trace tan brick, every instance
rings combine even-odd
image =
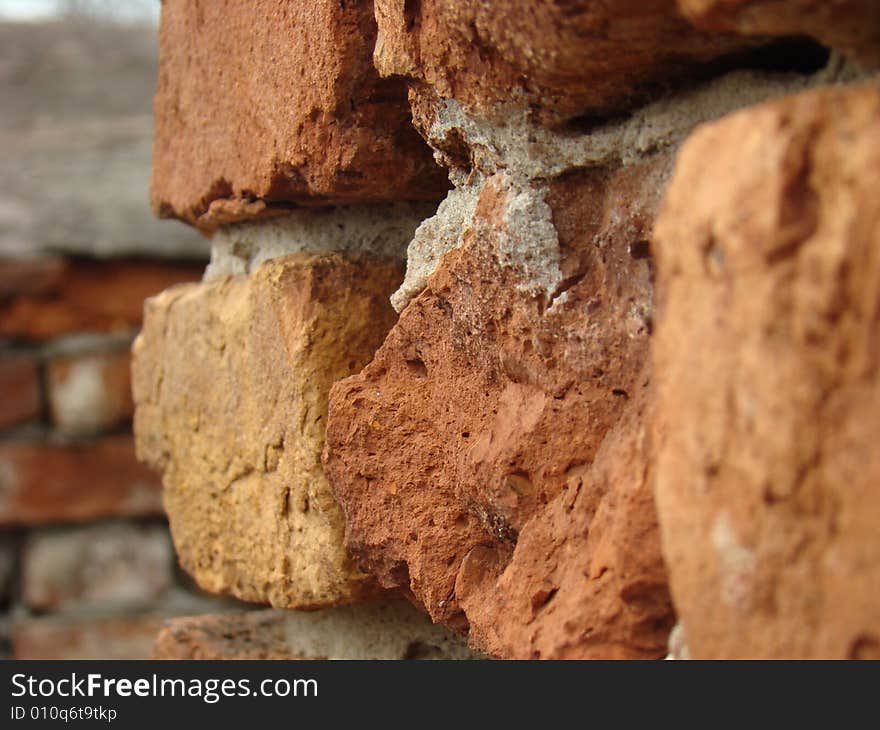
[[[8,441],[0,443],[0,526],[45,524],[63,522],[80,522],[108,517],[162,514],[159,477],[136,462],[132,437],[121,435],[70,445],[59,445],[28,441]]]
[[[145,326],[134,347],[133,377],[136,406],[135,427],[139,456],[164,473],[164,498],[180,562],[204,589],[283,607],[314,607],[352,600],[363,592],[366,577],[352,564],[342,546],[343,518],[326,482],[320,462],[330,384],[365,365],[396,319],[387,299],[402,277],[401,265],[359,256],[297,254],[265,262],[248,278],[225,279],[168,290],[148,303]]]

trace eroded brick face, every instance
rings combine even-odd
[[[541,122],[558,125],[577,117],[600,119],[644,101],[659,85],[687,78],[699,66],[749,45],[742,39],[698,31],[680,15],[673,0],[613,3],[588,0],[560,3],[543,0],[521,0],[487,3],[476,0],[425,0],[415,3],[399,0],[375,0],[379,29],[374,62],[383,76],[397,75],[411,78],[431,87],[442,98],[452,98],[476,115],[502,119],[514,109],[530,109]]]
[[[381,80],[371,62],[376,29],[371,2],[259,0],[173,0],[163,3],[160,40],[160,71],[155,103],[156,130],[152,186],[152,205],[160,215],[180,218],[209,231],[227,222],[280,213],[294,204],[319,205],[406,200],[439,200],[448,188],[442,170],[434,164],[429,149],[411,126],[405,86],[400,79]]]
[[[204,588],[282,607],[314,607],[349,602],[369,591],[369,578],[352,563],[342,545],[343,521],[320,467],[330,383],[357,370],[367,362],[396,318],[387,298],[402,278],[399,264],[365,257],[346,258],[338,254],[300,254],[271,260],[250,276],[174,288],[149,301],[145,326],[134,347],[135,430],[139,456],[164,474],[164,501],[181,564]]]
[[[543,572],[546,548],[541,535],[557,504],[578,499],[583,514],[573,520],[572,533],[556,534],[566,551],[575,551],[584,529],[606,492],[643,490],[635,518],[657,530],[649,486],[639,470],[639,446],[631,469],[638,482],[603,480],[590,474],[599,449],[631,400],[642,401],[652,310],[651,269],[644,250],[670,157],[662,157],[631,168],[570,174],[552,182],[544,193],[559,250],[551,289],[535,296],[532,286],[549,275],[510,255],[508,249],[537,228],[536,220],[527,216],[520,231],[514,214],[527,192],[512,189],[503,174],[488,179],[480,193],[473,222],[460,248],[446,255],[424,291],[404,309],[400,319],[367,369],[333,387],[324,465],[347,519],[347,543],[386,587],[410,592],[436,620],[458,628],[470,627],[473,642],[494,654],[514,656],[650,656],[664,653],[666,624],[662,616],[642,634],[628,626],[598,628],[609,608],[598,600],[569,616],[569,630],[536,639],[525,624],[540,618],[540,592],[555,596],[563,579]],[[643,543],[643,557],[660,612],[671,616],[656,538]],[[593,591],[594,587],[566,585],[556,606],[572,592]],[[591,624],[596,632],[586,640],[571,638]],[[517,573],[537,572],[534,580],[510,578]]]
[[[162,473],[174,544],[183,566],[203,589],[289,609],[320,609],[320,614],[209,615],[168,624],[155,648],[157,657],[329,657],[317,624],[338,626],[354,647],[374,625],[364,601],[403,598],[489,655],[507,658],[638,658],[681,657],[869,657],[878,647],[877,535],[878,217],[872,187],[878,165],[877,10],[865,0],[770,0],[531,1],[219,2],[167,0],[163,5],[152,197],[154,210],[213,234],[212,260],[203,283],[169,288],[151,300],[134,352],[135,429],[139,456]],[[28,270],[11,289],[0,332],[27,343],[69,332],[59,308],[42,307],[59,285],[49,270]],[[138,317],[100,304],[81,317],[104,332],[138,325]],[[71,377],[51,359],[46,382],[54,424],[77,423],[55,394]],[[398,626],[387,656],[412,653]]]
[[[656,490],[671,588],[692,657],[849,658],[875,656],[880,617],[877,516],[880,505],[880,455],[876,440],[880,410],[880,331],[877,318],[880,287],[880,211],[874,189],[880,156],[880,91],[874,83],[861,87],[817,90],[741,112],[700,130],[683,148],[656,233],[660,303],[653,359],[657,397],[655,430]]]

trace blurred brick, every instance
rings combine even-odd
[[[11,658],[21,660],[56,659],[144,659],[149,658],[154,641],[163,623],[164,617],[155,615],[144,616],[78,619],[48,618],[18,620],[13,622],[11,630]]]
[[[38,364],[33,356],[21,353],[0,353],[0,429],[5,429],[18,424],[39,419],[42,414],[42,402]]]
[[[484,656],[471,651],[463,639],[442,627],[431,623],[429,618],[406,601],[392,601],[387,603],[364,603],[327,608],[314,611],[292,611],[270,610],[190,616],[168,620],[158,636],[152,654],[153,659],[244,660],[277,659],[384,660],[420,659],[478,659]]]
[[[112,610],[133,610],[145,607],[161,598],[173,584],[173,553],[167,528],[160,525],[144,525],[113,523],[31,533],[26,540],[22,556],[22,590],[24,602],[31,610],[54,612],[85,608]]]
[[[86,331],[113,332],[137,329],[142,321],[143,300],[177,283],[200,280],[203,270],[203,265],[170,263],[126,261],[65,261],[61,272],[46,287],[12,297],[0,311],[0,337],[40,341],[67,334]],[[0,262],[0,280],[14,277],[14,273],[7,275],[8,266],[19,266],[20,262]]]
[[[62,432],[72,435],[86,435],[104,432],[131,420],[133,413],[130,368],[130,352],[127,348],[122,350],[94,353],[58,358],[49,363],[46,374],[47,392],[52,423]]]
[[[32,295],[43,294],[52,290],[60,285],[66,268],[64,260],[59,258],[50,257],[34,259],[8,259],[0,260],[0,302],[13,297],[28,294]]]
[[[10,600],[14,574],[15,574],[16,556],[15,544],[11,535],[0,534],[0,609],[8,604]]]
[[[79,522],[118,516],[162,515],[160,478],[135,460],[133,440],[128,434],[72,445],[56,445],[26,441],[9,441],[0,443],[0,526]]]

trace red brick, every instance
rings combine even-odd
[[[51,290],[59,285],[66,267],[63,258],[48,258],[5,260],[0,260],[0,301],[25,294],[39,294]]]
[[[38,420],[42,414],[42,402],[38,364],[33,356],[15,353],[0,353],[0,429],[5,429],[24,422]]]
[[[430,150],[411,125],[405,85],[400,78],[380,79],[372,61],[377,32],[372,2],[260,0],[167,0],[162,6],[159,79],[155,101],[156,132],[153,162],[152,205],[162,217],[178,217],[207,230],[226,222],[280,213],[291,203],[318,205],[409,200],[439,200],[449,186],[444,172],[434,163]]]
[[[203,269],[203,265],[124,261],[100,262],[69,261],[64,263],[63,271],[48,284],[28,293],[12,297],[0,311],[0,337],[42,341],[66,334],[88,331],[93,332],[124,331],[138,328],[142,322],[143,300],[177,283],[200,280]],[[0,281],[9,276],[9,267],[18,267],[17,262],[0,263]]]
[[[158,515],[162,513],[159,477],[136,461],[132,438],[126,434],[73,445],[56,445],[26,441],[8,441],[0,444],[0,526],[45,524],[63,522],[78,522],[116,516]]]

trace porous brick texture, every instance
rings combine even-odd
[[[666,561],[687,647],[694,658],[877,658],[880,647],[880,548],[877,517],[880,506],[880,327],[880,208],[876,194],[876,174],[880,166],[880,87],[873,85],[816,90],[744,111],[698,131],[682,150],[656,232],[660,307],[654,345],[656,489]]]
[[[745,46],[744,40],[698,31],[680,15],[673,0],[626,1],[612,3],[590,0],[561,3],[544,0],[519,0],[489,3],[472,0],[375,0],[379,30],[374,62],[383,76],[406,76],[428,85],[442,98],[454,99],[476,115],[502,118],[511,108],[532,109],[546,122],[561,123],[574,117],[606,114],[632,106],[660,84],[685,77],[696,67]]]
[[[134,347],[135,428],[139,455],[164,474],[164,500],[181,564],[203,588],[281,607],[314,607],[351,601],[366,590],[368,578],[352,563],[342,545],[343,518],[323,475],[320,462],[330,383],[359,370],[370,358],[397,317],[387,300],[403,276],[398,263],[361,256],[330,254],[300,254],[274,259],[260,266],[249,278],[234,278],[170,289],[148,303],[145,326]]]
[[[405,85],[398,79],[381,80],[371,62],[376,29],[371,2],[259,0],[167,0],[162,6],[159,83],[155,101],[156,136],[154,148],[152,206],[160,215],[178,217],[209,231],[223,223],[282,212],[293,204],[322,205],[341,203],[440,199],[447,186],[442,170],[434,164],[429,150],[410,124]]]
[[[449,631],[486,656],[522,659],[872,657],[880,646],[878,499],[880,218],[874,192],[880,159],[878,10],[867,0],[571,0],[378,0],[363,3],[169,0],[163,3],[152,198],[155,210],[212,234],[212,260],[201,283],[169,288],[151,300],[134,351],[135,432],[139,457],[161,472],[175,547],[183,568],[206,590],[290,610],[176,619],[159,636],[153,655],[171,658],[394,658],[471,656]],[[87,327],[129,338],[140,316],[81,316],[75,326],[38,316],[60,287],[50,266],[0,278],[12,305],[0,318],[0,336],[15,338],[18,357],[34,353],[52,429],[82,441],[126,422],[125,405],[81,411],[71,405],[89,382],[106,395],[122,392],[93,365],[110,350],[36,344]],[[86,588],[71,568],[72,589],[54,579],[29,594],[34,609],[117,595],[115,579]],[[155,615],[165,593],[142,582],[145,614]],[[35,548],[72,536],[55,532],[24,541]],[[20,440],[27,416],[14,416],[8,428]],[[14,319],[26,300],[35,315]],[[22,575],[38,585],[32,560]]]
[[[564,600],[582,601],[583,612],[573,612],[565,628],[552,619],[548,631],[537,630],[545,605],[552,616],[563,576],[543,573],[547,554],[541,536],[554,511],[589,490],[581,509],[592,515],[606,486],[594,486],[589,469],[605,436],[618,421],[629,400],[639,398],[651,324],[652,290],[646,240],[670,158],[664,156],[631,168],[568,174],[548,184],[544,201],[517,187],[501,172],[485,182],[462,246],[445,256],[423,292],[410,303],[367,369],[333,387],[324,464],[346,518],[346,544],[386,587],[410,592],[436,620],[463,630],[471,624],[474,644],[495,654],[522,656],[658,656],[664,653],[669,609],[656,540],[644,541],[645,572],[662,576],[621,591],[609,573],[602,588],[565,583]],[[613,624],[612,613],[639,615],[646,605],[655,619]],[[650,499],[639,501],[645,526],[656,526]],[[560,550],[560,557],[580,544],[582,530],[576,528]],[[613,610],[582,593],[605,592]],[[540,239],[540,214],[547,215],[547,242]],[[515,580],[513,574],[536,572],[535,580]],[[533,240],[548,247],[528,253]],[[608,554],[612,574],[619,555]]]

